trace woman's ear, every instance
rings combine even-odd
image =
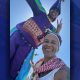
[[[59,50],[59,46],[56,51],[57,53]]]
[[[59,46],[58,44],[56,51],[56,54],[59,50]]]

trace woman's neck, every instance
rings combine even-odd
[[[50,59],[55,58],[55,56],[51,56],[53,57],[44,57],[44,63],[48,62]]]
[[[48,14],[47,16],[48,19],[51,23],[51,20]]]

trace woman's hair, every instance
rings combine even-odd
[[[59,43],[61,46],[62,41],[61,37],[57,32],[53,32],[49,29],[47,29],[45,33],[45,35],[52,34],[53,34],[59,39]]]

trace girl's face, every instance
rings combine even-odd
[[[59,41],[57,37],[53,34],[47,34],[49,35],[45,36],[43,46],[42,44],[42,48],[44,55],[44,56],[49,57],[50,57],[54,56],[59,47]]]

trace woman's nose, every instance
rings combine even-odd
[[[47,46],[51,47],[53,45],[51,43],[47,43]]]

